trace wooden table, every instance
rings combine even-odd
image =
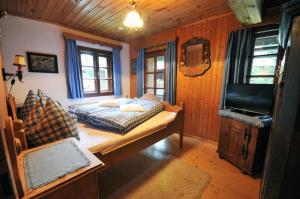
[[[18,161],[19,167],[20,177],[23,189],[25,193],[24,198],[61,198],[79,199],[92,198],[99,198],[97,174],[105,164],[85,148],[81,146],[79,142],[74,138],[69,138],[55,142],[38,147],[22,152],[18,157]],[[70,141],[68,140],[72,140],[90,161],[92,163],[88,166],[80,169],[48,184],[43,186],[36,189],[27,189],[26,180],[24,169],[24,159],[25,155],[31,152],[43,149],[61,142]]]

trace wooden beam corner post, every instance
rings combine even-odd
[[[256,24],[262,22],[262,0],[228,0],[228,4],[234,13],[236,17],[242,24],[249,25]]]

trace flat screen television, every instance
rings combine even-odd
[[[253,112],[258,113],[271,115],[272,113],[274,102],[274,91],[275,87],[274,85],[262,84],[228,84],[227,88],[225,104],[226,108],[229,108],[233,109]]]

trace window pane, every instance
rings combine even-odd
[[[103,91],[112,91],[112,80],[100,80],[100,90]]]
[[[164,100],[164,89],[156,89],[156,96],[162,100]]]
[[[146,89],[146,93],[149,93],[154,94],[154,89]]]
[[[275,73],[275,66],[253,66],[251,70],[251,75],[274,75]]]
[[[146,87],[154,87],[154,74],[147,74],[147,78]]]
[[[94,66],[94,63],[93,56],[89,54],[85,53],[81,53],[81,65],[86,66]]]
[[[159,88],[164,88],[164,73],[157,73],[156,79],[157,77],[156,82],[156,87]]]
[[[96,92],[95,85],[95,81],[93,80],[85,80],[84,78],[83,83],[83,88],[85,93],[88,92]]]
[[[158,57],[157,58],[157,72],[163,72],[165,67],[165,57],[164,56],[160,56]]]
[[[95,79],[95,74],[94,67],[82,67],[82,73],[83,79]]]
[[[278,44],[277,35],[272,35],[274,36],[269,36],[256,38],[255,43],[255,49],[260,48],[267,47],[278,46]]]
[[[101,56],[98,57],[99,67],[108,67],[107,62],[107,58],[105,57],[99,57]]]
[[[278,49],[277,47],[275,48],[264,48],[256,49],[254,50],[254,54],[255,56],[260,55],[276,54],[278,53]]]
[[[99,69],[100,79],[112,79],[112,70],[110,69],[105,68],[101,68]]]
[[[272,77],[251,77],[250,80],[250,84],[273,84],[274,78]]]
[[[147,58],[147,72],[154,72],[154,58],[153,57],[151,58]]]
[[[275,66],[276,64],[276,60],[277,60],[276,56],[271,56],[269,57],[255,57],[253,60],[253,61],[252,65],[255,66]]]
[[[278,59],[274,56],[269,56],[271,57],[262,57],[254,58],[251,70],[251,75],[274,75],[275,71],[276,59]]]

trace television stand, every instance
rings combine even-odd
[[[261,172],[263,167],[268,141],[271,122],[267,122],[263,120],[259,119],[259,117],[253,117],[233,112],[230,110],[220,110],[221,120],[221,125],[219,137],[218,148],[219,157],[227,160],[235,165],[241,169],[243,173],[252,175],[257,174]]]
[[[255,112],[245,110],[239,109],[231,109],[231,112],[233,112],[249,116],[254,117],[258,116],[262,116],[263,114]]]

